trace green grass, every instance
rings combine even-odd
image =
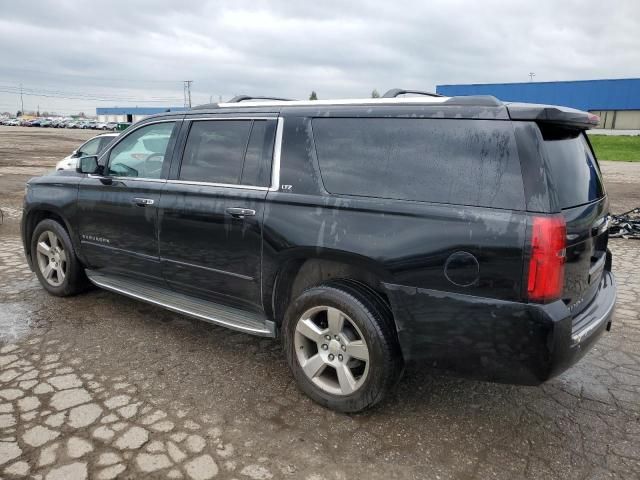
[[[628,161],[640,162],[640,135],[634,136],[619,136],[597,135],[589,135],[589,139],[595,151],[596,155],[599,160]]]

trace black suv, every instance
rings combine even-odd
[[[610,325],[616,293],[608,242],[609,207],[598,164],[585,132],[599,121],[589,113],[561,107],[501,102],[492,97],[403,96],[397,89],[376,100],[292,101],[249,97],[146,118],[126,130],[100,157],[82,157],[77,172],[59,172],[29,181],[21,230],[27,259],[47,292],[61,296],[76,294],[90,283],[184,314],[251,334],[282,338],[287,361],[301,389],[318,402],[336,410],[354,412],[377,403],[398,380],[406,363],[415,361],[473,378],[530,385],[539,384],[574,364]]]

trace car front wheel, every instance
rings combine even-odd
[[[31,238],[31,256],[36,274],[41,284],[50,294],[58,296],[69,296],[80,292],[88,286],[88,281],[85,275],[83,267],[77,257],[69,236],[63,226],[55,220],[45,218],[36,227]]]

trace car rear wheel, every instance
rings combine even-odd
[[[77,257],[69,236],[64,227],[54,220],[50,219],[45,219],[36,226],[31,239],[31,256],[35,272],[41,284],[50,294],[58,296],[67,296],[75,294],[85,289],[89,283],[84,272],[84,269]]]
[[[402,361],[390,312],[380,299],[364,287],[346,280],[333,282],[306,290],[290,306],[285,317],[283,328],[283,340],[288,363],[299,386],[309,397],[324,406],[342,412],[356,412],[370,407],[379,402],[398,380],[402,369]]]

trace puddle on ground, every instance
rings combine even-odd
[[[28,335],[32,330],[32,324],[34,313],[33,306],[26,302],[11,302],[9,303],[0,303],[0,343],[7,343],[14,342]]]

